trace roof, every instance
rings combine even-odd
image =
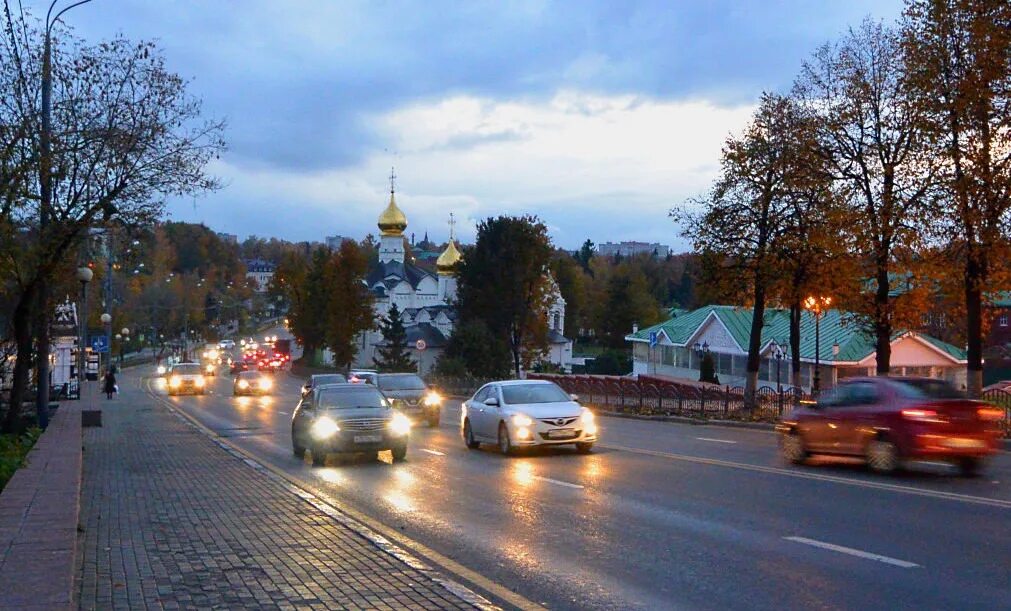
[[[422,340],[426,343],[426,348],[437,348],[444,347],[447,342],[447,338],[440,330],[429,323],[419,323],[405,326],[406,338],[406,346],[412,347],[416,344],[418,340]],[[373,344],[376,346],[383,347],[387,346],[385,338]]]
[[[369,273],[366,280],[369,286],[376,290],[377,285],[384,285],[388,289],[392,287],[395,283],[386,284],[386,280],[392,277],[398,281],[403,280],[408,282],[412,287],[417,288],[418,284],[426,277],[435,279],[435,275],[420,267],[413,264],[396,261],[379,262]]]
[[[753,312],[751,308],[722,305],[709,305],[681,315],[627,336],[626,340],[636,342],[648,342],[651,332],[662,333],[673,345],[687,346],[703,325],[711,318],[718,320],[726,329],[737,344],[745,352],[748,348]],[[820,323],[820,342],[818,358],[823,362],[858,362],[875,353],[875,337],[857,328],[853,314],[839,310],[828,310],[823,313]],[[785,345],[789,343],[789,309],[767,308],[765,312],[765,323],[762,330],[761,343],[763,351],[774,341]],[[815,361],[815,315],[805,310],[801,317],[801,334],[800,353],[802,360]],[[921,333],[912,332],[917,337],[954,359],[961,361],[967,360],[965,351],[957,347]],[[893,342],[911,332],[899,331],[892,335]],[[832,353],[837,344],[839,348],[838,356]]]
[[[571,341],[556,329],[550,329],[548,335],[548,339],[550,343],[555,344],[566,344]]]
[[[272,262],[261,259],[251,259],[245,261],[247,272],[274,272],[275,266]]]

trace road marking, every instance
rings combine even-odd
[[[597,444],[602,448],[687,462],[799,478],[883,490],[900,493],[995,507],[1005,509],[1011,509],[1011,500],[1007,500],[931,490],[876,481],[862,480],[802,471],[715,459],[609,444]]]
[[[533,475],[532,478],[538,480],[553,484],[571,488],[576,489],[583,489],[584,486],[572,483],[567,482],[544,477],[535,475]]]
[[[783,538],[787,540],[853,556],[876,561],[904,568],[915,568],[920,566],[918,564],[877,554],[815,540],[802,537],[790,536]]]
[[[435,574],[414,556],[400,548],[404,548],[440,567],[445,572],[459,577],[490,593],[520,610],[541,611],[544,607],[512,591],[498,583],[384,524],[378,520],[329,497],[323,499],[307,490],[316,488],[313,483],[291,474],[270,463],[258,461],[259,468],[288,483],[288,488],[321,511],[347,525],[375,543],[378,548],[397,557],[411,566],[428,573],[433,580],[483,611],[499,609],[465,586]],[[148,395],[164,405],[185,421],[237,457],[257,460],[253,454],[217,434],[179,406],[161,398],[148,386]]]
[[[277,413],[284,415],[290,415],[290,413],[286,411],[281,410],[277,410]]]
[[[736,441],[727,440],[721,439],[701,437],[696,437],[697,440],[700,440],[712,442],[730,444],[735,444],[738,442]]]
[[[421,451],[424,452],[437,456],[445,456],[445,453],[439,451],[426,448],[422,448]]]

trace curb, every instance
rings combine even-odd
[[[27,464],[16,471],[0,495],[0,609],[70,609],[76,607],[77,546],[82,478],[82,426],[80,401],[62,403],[50,423],[27,456]]]

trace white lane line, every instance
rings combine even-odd
[[[439,451],[426,448],[421,448],[421,451],[424,452],[437,456],[445,456],[445,453]]]
[[[290,415],[290,413],[282,410],[277,410],[277,413],[285,415]]]
[[[738,442],[729,440],[712,438],[702,437],[696,437],[697,440],[700,440],[712,442],[730,444],[735,444]]]
[[[820,548],[880,562],[904,568],[915,568],[920,566],[918,564],[877,554],[802,537],[790,536],[783,539]]]
[[[533,479],[553,484],[571,488],[576,489],[583,489],[584,486],[577,484],[534,475]]]

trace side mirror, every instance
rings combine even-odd
[[[498,399],[494,397],[490,397],[484,401],[484,404],[488,406],[499,406],[499,401]]]
[[[570,399],[575,402],[578,402],[579,398],[580,397],[576,394],[570,394]]]

